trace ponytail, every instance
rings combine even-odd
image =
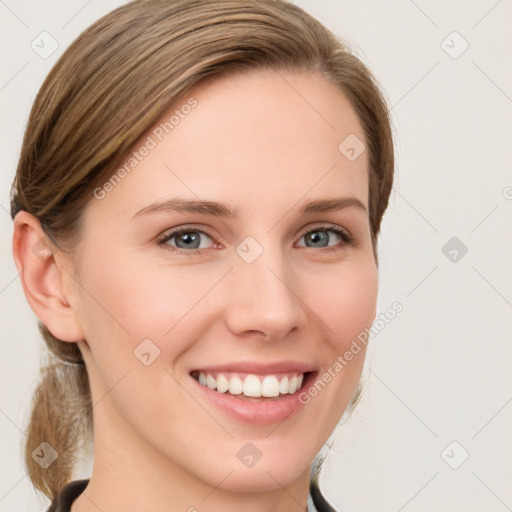
[[[79,349],[75,343],[63,342],[54,337],[40,321],[39,329],[49,349],[47,353],[48,361],[41,367],[39,381],[32,399],[32,408],[27,430],[27,435],[24,445],[24,461],[30,479],[35,488],[53,500],[61,488],[72,479],[72,473],[78,458],[90,437],[92,409],[90,390],[87,370]]]

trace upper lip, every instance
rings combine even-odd
[[[316,368],[310,364],[292,361],[280,361],[263,363],[242,361],[241,362],[223,363],[225,364],[203,366],[194,368],[190,371],[215,372],[237,372],[255,374],[259,374],[290,373],[294,372],[303,373],[316,371]]]

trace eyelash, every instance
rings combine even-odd
[[[193,226],[185,226],[159,237],[157,241],[157,245],[161,246],[165,249],[186,256],[190,256],[199,254],[206,249],[198,249],[184,250],[170,245],[166,243],[173,238],[185,233],[195,232],[203,234],[214,240],[214,235],[204,228],[199,229]],[[334,225],[320,224],[322,225],[316,225],[301,234],[300,239],[309,234],[318,231],[323,231],[332,232],[339,236],[343,242],[343,246],[322,248],[309,248],[319,253],[332,252],[342,249],[344,245],[355,245],[355,238],[344,230]]]

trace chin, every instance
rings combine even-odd
[[[255,493],[280,489],[292,485],[307,470],[309,473],[309,466],[299,467],[293,465],[293,461],[284,461],[274,464],[261,465],[262,461],[251,468],[240,467],[235,469],[227,469],[223,476],[219,476],[219,480],[211,485],[216,485],[225,478],[229,471],[234,470],[225,480],[222,484],[223,489],[230,492]]]

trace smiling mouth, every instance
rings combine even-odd
[[[248,401],[261,401],[262,399],[275,400],[297,393],[303,386],[305,382],[313,372],[292,372],[275,374],[259,375],[248,373],[202,371],[196,370],[191,372],[191,376],[203,386],[215,391],[232,395],[240,399]]]

